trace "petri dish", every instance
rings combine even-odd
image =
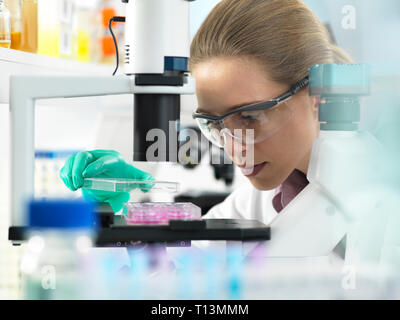
[[[168,225],[170,220],[201,220],[201,208],[191,203],[157,203],[153,202],[145,203],[139,203],[129,202],[125,204],[126,212],[124,215],[126,225]]]
[[[104,191],[119,192],[130,192],[136,189],[138,189],[144,192],[178,193],[179,187],[179,183],[175,182],[150,180],[146,181],[140,180],[117,178],[86,178],[84,180],[82,188],[87,189]]]

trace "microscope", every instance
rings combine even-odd
[[[12,175],[11,184],[11,226],[9,230],[9,239],[15,244],[22,243],[27,226],[25,205],[33,197],[34,183],[34,120],[35,100],[40,99],[83,97],[128,94],[133,94],[134,122],[134,142],[133,161],[165,161],[176,162],[178,158],[180,119],[180,95],[195,93],[195,82],[188,72],[189,46],[190,42],[189,25],[189,5],[191,1],[185,0],[122,0],[126,5],[126,17],[117,21],[126,20],[125,51],[126,56],[125,75],[104,77],[86,76],[11,76],[10,81],[11,138]],[[104,220],[98,233],[97,246],[128,246],[138,241],[156,242],[202,240],[270,240],[270,228],[258,221],[230,220],[171,221],[169,226],[126,226],[112,217]],[[105,209],[100,207],[100,214]]]

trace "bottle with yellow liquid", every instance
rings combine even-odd
[[[76,19],[77,23],[76,32],[77,32],[76,39],[76,48],[77,52],[76,55],[76,59],[81,62],[92,62],[92,54],[95,49],[95,44],[93,40],[94,34],[96,30],[96,3],[92,1],[81,1],[76,3]]]
[[[21,0],[5,0],[5,5],[10,12],[11,20],[11,49],[18,50],[20,50],[21,44],[22,27],[21,20]]]
[[[37,47],[38,25],[38,5],[37,0],[22,0],[21,4],[22,20],[22,33],[21,50],[28,52],[35,53],[37,52]]]
[[[47,56],[56,57],[60,56],[60,16],[60,1],[56,0],[38,0],[38,19],[39,23],[38,28],[38,54]]]
[[[9,10],[5,7],[4,2],[3,0],[0,0],[0,47],[6,48],[10,48],[11,44],[11,31],[10,14]]]
[[[76,6],[74,0],[60,0],[60,39],[59,43],[60,53],[60,57],[68,59],[75,59],[76,55],[76,29],[75,31],[76,23]]]

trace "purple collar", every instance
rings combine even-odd
[[[295,169],[281,185],[277,190],[277,194],[273,197],[272,202],[274,208],[278,213],[294,198],[307,186],[309,182],[306,177],[304,173],[296,169]]]

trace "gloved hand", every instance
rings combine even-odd
[[[109,150],[96,150],[80,152],[69,157],[66,161],[64,166],[60,171],[60,176],[64,183],[70,190],[74,191],[82,187],[84,178],[121,178],[148,181],[154,180],[153,175],[140,170],[125,162],[121,155],[117,151]],[[82,193],[84,198],[89,201],[102,202],[108,202],[115,213],[122,209],[124,203],[128,201],[130,196],[128,192],[116,192],[82,189]]]

